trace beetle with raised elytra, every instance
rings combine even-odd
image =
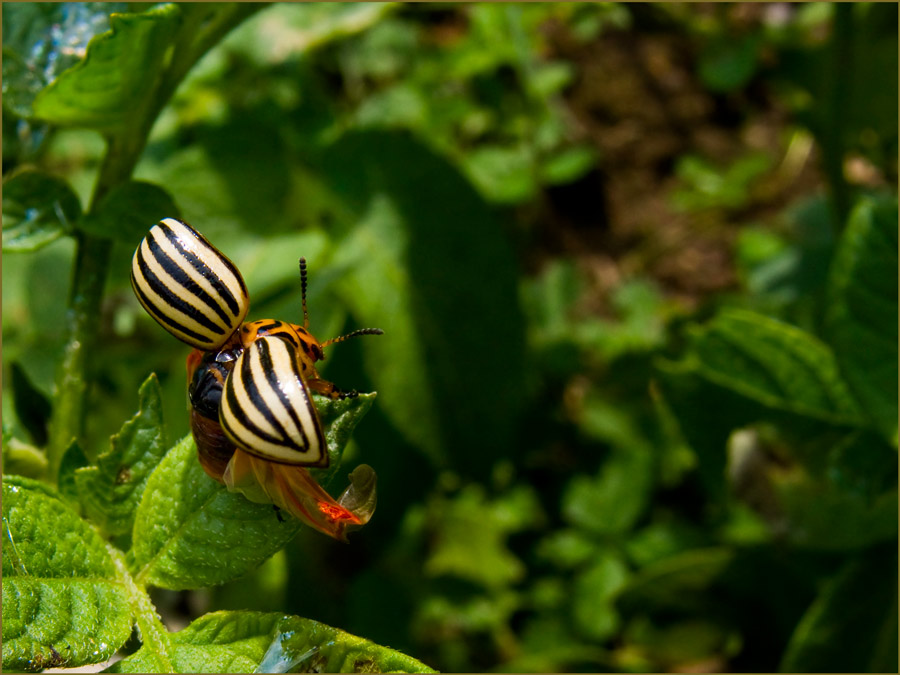
[[[244,321],[249,308],[249,297],[243,278],[232,262],[187,223],[168,217],[152,227],[133,255],[131,281],[136,296],[148,313],[173,336],[195,348],[187,358],[192,433],[201,465],[208,475],[254,502],[271,503],[326,534],[344,540],[347,528],[366,524],[375,506],[375,474],[369,466],[359,466],[351,475],[351,484],[336,501],[309,474],[305,467],[324,468],[329,464],[328,448],[311,392],[338,399],[358,396],[356,391],[345,392],[319,376],[314,363],[325,358],[324,348],[354,336],[383,334],[380,329],[366,328],[321,343],[310,333],[306,300],[307,274],[305,258],[299,258],[304,325],[273,320]]]

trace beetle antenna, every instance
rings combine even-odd
[[[304,322],[304,327],[307,331],[309,328],[309,322],[306,296],[307,288],[307,270],[305,257],[301,257],[299,260],[299,267],[301,278],[302,307]]]
[[[355,330],[348,334],[327,340],[321,344],[321,348],[337,343],[341,342],[354,337],[365,335],[382,335],[384,330],[377,328],[365,328],[363,329]]]

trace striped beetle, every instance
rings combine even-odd
[[[303,326],[270,319],[244,323],[250,304],[245,282],[234,264],[188,224],[170,217],[153,226],[136,250],[132,260],[131,281],[136,297],[148,313],[172,335],[195,348],[187,359],[192,434],[198,447],[199,462],[208,475],[254,502],[271,503],[326,534],[344,540],[346,528],[364,524],[371,517],[375,502],[375,474],[364,464],[351,473],[351,484],[336,502],[303,467],[327,467],[329,458],[319,415],[311,398],[312,391],[336,399],[356,396],[356,391],[344,392],[319,376],[314,363],[325,358],[324,348],[352,337],[381,334],[381,329],[362,329],[320,343],[310,332],[306,299],[307,275],[305,259],[300,258]]]

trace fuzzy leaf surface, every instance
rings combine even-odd
[[[125,586],[119,579],[105,543],[93,528],[80,518],[45,484],[16,476],[3,476],[3,569],[2,609],[3,667],[9,669],[34,671],[53,666],[73,667],[108,660],[131,634],[132,615]]]
[[[277,551],[296,534],[301,524],[292,518],[280,522],[271,505],[252,503],[239,494],[231,493],[204,472],[197,459],[197,448],[189,435],[171,449],[148,480],[134,523],[131,568],[139,582],[176,590],[221,584],[241,576],[256,567]],[[338,465],[343,447],[336,444],[348,440],[350,431],[371,404],[372,395],[334,402],[334,408],[327,411],[325,430],[333,465]]]
[[[162,425],[161,402],[159,384],[155,374],[151,374],[139,389],[140,405],[137,414],[125,423],[118,434],[112,438],[112,449],[98,458],[96,465],[78,469],[75,473],[76,487],[83,500],[87,515],[108,534],[119,535],[128,533],[132,528],[136,510],[150,476],[167,450]]]

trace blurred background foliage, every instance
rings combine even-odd
[[[322,338],[362,326],[381,326],[386,336],[336,346],[323,374],[343,387],[380,393],[347,454],[348,466],[364,461],[380,475],[379,511],[347,547],[306,530],[249,578],[202,592],[158,592],[158,605],[173,630],[206,610],[247,608],[299,614],[396,648],[447,671],[897,671],[897,8],[896,4],[760,3],[722,4],[324,4],[262,6],[196,65],[157,120],[133,178],[148,182],[117,196],[111,261],[93,365],[84,450],[94,458],[136,406],[138,384],[153,370],[161,380],[170,439],[188,433],[183,348],[145,315],[128,287],[130,253],[153,221],[178,212],[237,263],[251,292],[251,318],[299,319],[298,256],[309,259],[311,328]],[[109,27],[109,11],[147,11],[149,5],[85,3],[3,6],[3,455],[5,472],[40,474],[65,326],[74,244],[68,234],[89,200],[105,144],[98,133],[43,124],[33,113],[34,95],[82,56],[88,39]],[[79,220],[82,231],[103,232],[107,224]]]

